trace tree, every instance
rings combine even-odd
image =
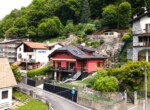
[[[117,77],[117,78],[121,83],[122,81],[122,83],[127,90],[138,90],[143,86],[144,76],[144,71],[141,69],[146,66],[148,70],[147,73],[149,76],[150,74],[150,69],[149,71],[150,65],[148,62],[144,61],[134,61],[136,62],[132,61],[134,62],[129,62],[124,65],[123,67],[119,68],[114,68],[109,70],[108,73],[109,75]]]
[[[46,38],[50,37],[54,37],[58,35],[59,35],[59,29],[61,29],[57,27],[59,27],[57,23],[56,23],[54,19],[48,18],[49,19],[45,19],[41,24],[40,22],[38,29],[39,27],[39,35],[41,36],[45,36]]]
[[[102,15],[103,19],[103,25],[106,27],[113,28],[117,28],[118,19],[117,21],[118,17],[117,7],[114,5],[109,5],[104,8],[103,9]]]
[[[131,6],[129,2],[124,2],[120,4],[118,8],[118,19],[117,17],[118,21],[118,28],[121,29],[128,29],[130,25],[129,23],[131,19]]]
[[[90,8],[88,0],[84,0],[83,5],[81,16],[81,22],[83,23],[87,23],[89,20],[91,15]]]
[[[67,34],[74,33],[74,26],[73,21],[69,20],[68,19],[67,24],[65,27],[65,33]]]
[[[11,68],[17,82],[20,82],[22,79],[21,73],[20,73],[18,69],[19,69],[19,67],[15,65],[11,65]]]

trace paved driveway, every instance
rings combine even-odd
[[[51,104],[51,105],[54,110],[92,110],[92,109],[87,108],[78,104],[67,99],[62,97],[50,92],[34,87],[28,85],[22,84],[18,84],[18,87],[23,88],[25,89],[34,91],[35,93],[47,99],[47,102],[48,100]]]

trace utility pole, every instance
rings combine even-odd
[[[144,76],[145,84],[144,82],[145,88],[145,110],[147,110],[147,78],[146,65],[144,68]]]

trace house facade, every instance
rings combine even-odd
[[[0,57],[4,57],[8,58],[9,62],[12,63],[16,62],[17,58],[16,57],[17,52],[16,49],[16,47],[23,41],[19,39],[16,39],[12,40],[5,40],[0,42]]]
[[[38,68],[49,61],[48,56],[51,52],[60,47],[62,46],[58,44],[54,45],[49,45],[42,43],[35,42],[31,42],[27,41],[28,42],[22,42],[19,46],[18,44],[17,51],[17,60],[18,64],[19,64],[27,70],[34,69]]]
[[[0,110],[4,110],[9,108],[12,104],[12,87],[16,85],[16,81],[13,74],[9,64],[9,62],[7,58],[0,58],[0,71],[1,69],[0,74]]]
[[[72,77],[76,75],[77,75],[76,78],[82,75],[83,71],[89,74],[95,72],[97,70],[103,70],[104,68],[104,63],[106,58],[95,53],[95,50],[94,50],[90,48],[80,47],[69,45],[70,46],[65,46],[61,48],[57,49],[49,55],[50,61],[53,66],[53,68],[51,69],[53,72],[54,79],[61,80],[66,80],[64,79],[70,76]]]
[[[145,13],[137,17],[132,20],[132,28],[133,44],[133,61],[146,60],[148,62],[150,62],[150,12],[145,12]]]

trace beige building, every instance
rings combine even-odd
[[[0,58],[0,110],[4,110],[9,108],[12,104],[12,87],[16,85],[16,81],[12,71],[9,63],[7,58]]]

